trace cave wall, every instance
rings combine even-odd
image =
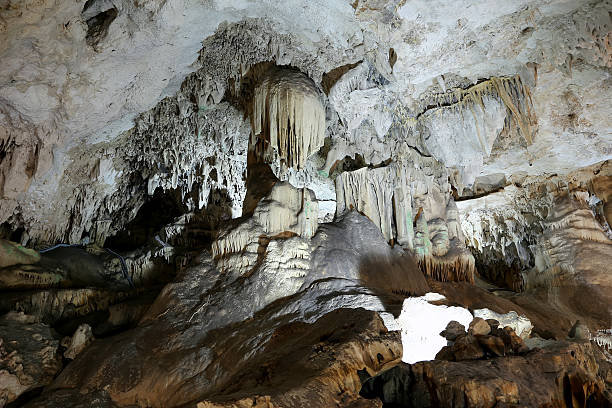
[[[553,4],[523,3],[466,7],[453,3],[453,13],[435,12],[451,5],[430,5],[425,2],[327,2],[302,6],[298,0],[279,8],[265,2],[248,6],[240,2],[226,2],[222,5],[194,4],[177,1],[156,1],[140,7],[130,2],[73,4],[55,4],[51,0],[27,5],[12,4],[2,10],[1,30],[3,67],[0,76],[2,120],[2,202],[0,219],[13,229],[26,228],[23,243],[77,242],[85,235],[107,236],[122,228],[156,186],[180,188],[192,207],[205,207],[210,190],[225,189],[232,198],[235,217],[243,194],[239,173],[248,125],[232,118],[226,128],[214,115],[239,115],[221,103],[249,88],[244,82],[250,67],[262,62],[291,65],[314,79],[326,108],[326,137],[330,138],[331,153],[310,164],[310,172],[285,169],[282,178],[312,189],[327,203],[327,215],[332,213],[333,190],[325,177],[336,161],[359,153],[374,166],[395,156],[388,151],[393,127],[414,128],[409,144],[443,162],[450,170],[454,187],[460,191],[479,173],[566,171],[610,157],[607,123],[609,105],[602,99],[609,87],[610,52],[605,40],[610,26],[608,1]],[[500,125],[514,116],[499,91],[450,113],[457,100],[469,95],[475,82],[518,76],[532,103],[538,126],[529,137],[517,126]],[[233,133],[222,152],[215,150],[221,134]],[[465,152],[455,158],[447,149],[452,145]],[[216,156],[215,165],[202,160]],[[437,115],[448,118],[442,126]]]

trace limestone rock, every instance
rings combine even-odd
[[[266,148],[274,149],[285,166],[299,169],[304,167],[306,160],[322,146],[325,133],[325,112],[316,87],[312,80],[299,71],[285,68],[272,68],[266,72],[254,91],[252,114],[252,126],[254,137],[261,139],[261,144],[267,147],[260,147],[262,157],[270,156],[270,153],[265,151]]]
[[[462,335],[456,338],[451,348],[451,350],[457,361],[480,359],[480,358],[484,357],[484,352],[480,346],[478,341],[474,335],[470,334],[465,334],[467,335]]]
[[[495,330],[496,329],[500,326],[500,322],[496,319],[488,318],[485,321],[487,322],[491,330]]]
[[[441,178],[421,177],[426,170],[415,166],[409,166],[405,159],[387,166],[373,169],[365,168],[340,174],[336,180],[337,217],[353,209],[361,212],[378,225],[387,240],[398,243],[416,254],[425,273],[435,279],[444,280],[461,280],[472,281],[474,273],[473,259],[462,243],[462,237],[457,221],[456,207],[448,189],[448,181],[444,180],[445,172],[440,169],[435,169]],[[425,162],[424,166],[430,165],[435,168],[435,164]]]
[[[516,312],[512,311],[505,314],[501,314],[494,312],[489,309],[478,309],[474,311],[475,317],[487,320],[492,319],[496,321],[499,328],[511,327],[518,336],[524,339],[529,337],[533,328],[533,325],[527,317],[523,316],[519,316]]]
[[[597,361],[604,363],[605,358],[588,344],[570,344],[562,342],[548,348],[534,351],[524,356],[500,357],[495,359],[495,365],[486,360],[475,360],[455,362],[438,360],[418,363],[413,365],[402,364],[365,381],[360,394],[368,398],[380,398],[384,404],[393,404],[403,406],[453,406],[490,408],[505,405],[544,406],[552,401],[567,401],[567,398],[592,401],[598,406],[607,406],[612,402],[604,390],[605,385]],[[562,402],[561,406],[573,406]]]
[[[523,339],[517,335],[511,327],[507,326],[501,330],[499,328],[497,332],[502,339],[505,345],[506,350],[513,353],[518,354],[526,353],[529,349],[526,345]]]
[[[447,344],[447,340],[439,334],[453,320],[463,323],[464,328],[473,318],[469,311],[461,307],[453,307],[432,304],[428,301],[444,299],[440,294],[430,293],[425,296],[418,298],[408,298],[404,300],[402,312],[398,319],[398,323],[402,331],[402,343],[404,351],[402,361],[409,363],[434,359],[436,355]],[[472,349],[478,349],[477,343]]]
[[[259,251],[265,250],[272,240],[289,238],[296,235],[307,239],[313,236],[318,226],[318,205],[313,193],[306,189],[296,189],[287,182],[277,182],[267,196],[260,200],[255,209],[252,217],[242,222],[234,228],[230,227],[220,233],[212,248],[213,254],[219,264],[220,269],[233,269],[236,274],[243,274],[255,266],[259,257]],[[308,246],[305,242],[298,251],[302,252]],[[293,257],[292,252],[285,252],[286,256]],[[292,240],[296,242],[300,240]]]
[[[606,184],[612,172],[609,162],[602,162],[569,174],[548,177],[534,176],[520,178],[516,177],[513,185],[505,187],[503,191],[493,193],[480,198],[458,202],[462,228],[469,246],[474,249],[479,263],[499,263],[499,268],[483,268],[484,276],[495,283],[515,291],[554,286],[580,286],[580,279],[595,283],[604,290],[593,296],[605,303],[609,302],[610,284],[608,277],[600,272],[608,268],[603,259],[612,255],[612,246],[606,232],[607,228],[602,206],[591,206],[588,202],[597,202],[599,193],[606,200],[607,195],[599,185]],[[537,242],[533,246],[528,242]],[[539,226],[534,229],[534,223]]]
[[[69,340],[65,346],[67,348],[64,353],[64,357],[69,359],[73,359],[85,349],[89,344],[95,340],[92,332],[92,328],[87,324],[81,324],[77,329],[70,340]]]
[[[505,355],[505,344],[502,338],[497,336],[489,335],[475,335],[476,338],[479,344],[487,354],[493,356],[500,357]]]
[[[14,265],[27,265],[39,262],[41,256],[35,251],[24,247],[16,243],[4,239],[0,239],[0,269],[6,267]]]
[[[440,94],[440,98],[449,99],[442,103],[449,106],[429,110],[419,117],[418,124],[428,149],[437,159],[445,163],[447,167],[457,169],[460,173],[458,186],[461,194],[464,185],[472,185],[480,174],[485,160],[490,156],[495,142],[503,131],[516,134],[515,138],[522,139],[525,144],[532,144],[534,137],[534,126],[536,122],[529,89],[517,76],[512,78],[492,78],[464,90],[460,89],[453,93]]]

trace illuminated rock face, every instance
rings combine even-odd
[[[411,363],[432,358],[445,341],[437,332],[451,318],[467,325],[472,313],[511,325],[529,343],[549,347],[579,321],[591,331],[593,343],[609,347],[612,310],[611,241],[612,204],[611,75],[611,0],[582,2],[541,0],[493,1],[378,0],[192,1],[179,0],[38,2],[3,1],[0,14],[0,313],[23,311],[71,338],[81,322],[91,325],[92,342],[82,351],[63,354],[74,359],[30,406],[67,407],[72,405],[141,406],[380,406],[358,395],[365,379],[403,360]],[[610,364],[595,351],[556,345],[599,363],[601,369],[567,371],[567,378],[545,377],[557,396],[588,388],[593,398],[610,398]],[[449,388],[504,403],[531,401],[518,385],[497,380],[466,386],[459,377]],[[16,372],[19,362],[4,351],[0,343],[0,360],[11,363],[0,374],[14,388],[0,395],[0,403],[50,382],[57,372],[30,381]],[[436,372],[432,385],[449,373],[493,373],[479,361],[422,364],[409,373]],[[499,351],[499,340],[472,336],[464,344],[497,350],[500,366],[509,362]],[[418,297],[429,292],[443,293],[445,298]],[[586,373],[593,376],[591,383],[575,379]],[[526,367],[529,361],[515,358],[516,367]],[[486,357],[479,347],[470,357]],[[55,339],[45,342],[55,354]],[[38,253],[59,243],[60,249]]]
[[[436,165],[435,161],[410,162],[407,158],[383,167],[372,169],[364,168],[350,172],[341,173],[336,180],[337,216],[351,210],[359,211],[372,220],[381,230],[385,238],[392,243],[397,243],[417,256],[426,274],[438,280],[460,280],[473,281],[475,271],[473,258],[465,248],[463,235],[459,225],[458,211],[450,192],[450,186],[444,169]],[[437,173],[432,176],[426,173],[433,168]]]
[[[284,167],[300,169],[304,167],[309,156],[318,151],[323,144],[323,140],[325,136],[325,110],[320,97],[318,89],[310,78],[297,70],[273,68],[264,74],[260,84],[255,87],[252,110],[252,130],[255,138],[260,139],[262,155],[266,157],[271,156],[270,148],[275,151]]]
[[[413,364],[422,361],[434,360],[438,352],[447,345],[447,341],[440,334],[447,326],[449,322],[456,321],[467,327],[474,317],[467,309],[460,307],[450,307],[443,305],[434,305],[428,302],[442,299],[445,297],[435,293],[429,293],[425,296],[417,298],[409,298],[404,301],[401,314],[396,321],[401,328],[403,352],[402,361],[406,363]]]

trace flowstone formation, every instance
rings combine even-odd
[[[611,174],[610,163],[605,162],[562,177],[555,175],[539,177],[517,177],[510,180],[502,191],[490,194],[481,198],[459,202],[459,209],[462,216],[462,227],[468,242],[481,263],[490,265],[497,261],[498,267],[483,271],[483,275],[496,282],[518,291],[538,287],[555,286],[565,280],[579,276],[589,282],[596,281],[600,284],[607,285],[607,266],[604,260],[612,255],[608,206]]]
[[[373,169],[364,168],[350,172],[343,172],[336,178],[337,204],[337,214],[341,215],[347,211],[354,210],[360,211],[380,227],[384,237],[392,243],[396,243],[416,254],[426,274],[438,280],[463,281],[473,281],[475,272],[473,256],[465,248],[463,235],[459,225],[458,211],[450,192],[450,187],[446,173],[438,167],[438,173],[429,174],[425,171],[409,164],[408,160]],[[429,170],[436,170],[435,164],[431,161],[432,166]]]
[[[482,170],[484,163],[491,160],[490,156],[504,149],[515,147],[527,150],[534,141],[537,126],[529,87],[524,83],[519,75],[509,78],[491,78],[465,89],[460,88],[433,95],[431,100],[434,107],[424,112],[417,120],[416,125],[427,149],[434,157],[444,163],[451,171],[458,194],[462,196],[465,186],[471,186]]]

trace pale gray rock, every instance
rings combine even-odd
[[[447,326],[444,331],[439,334],[445,338],[449,341],[454,341],[458,336],[466,334],[465,326],[458,322],[453,320],[454,321],[449,322]]]
[[[63,354],[65,358],[73,359],[85,349],[89,344],[95,340],[94,336],[92,332],[92,328],[87,324],[81,324],[74,333],[72,337],[66,343],[61,345],[67,347]]]

